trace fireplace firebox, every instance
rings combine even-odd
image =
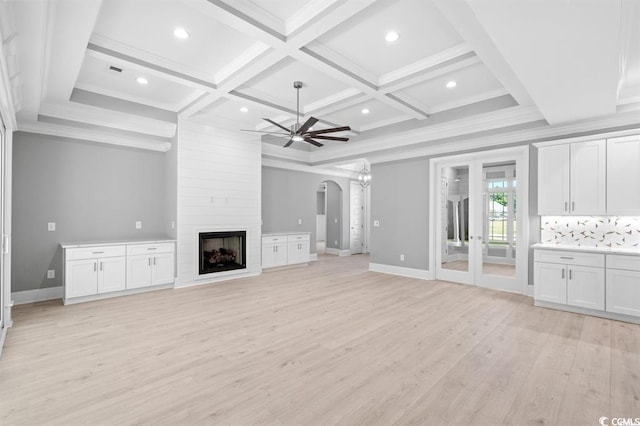
[[[225,231],[221,232],[199,232],[199,251],[200,255],[199,270],[199,274],[202,275],[225,271],[241,269],[246,268],[246,231]]]

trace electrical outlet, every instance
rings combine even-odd
[[[403,262],[405,261],[405,256],[404,254],[400,254],[400,261],[404,261]]]
[[[142,222],[140,221],[136,221],[135,224],[135,228],[137,229],[141,229],[142,227]]]
[[[56,223],[54,222],[49,222],[47,225],[48,232],[49,231],[55,231],[56,229]]]
[[[55,278],[55,270],[48,270],[47,273],[47,279],[51,279]]]
[[[171,229],[175,229],[175,221],[172,221],[171,224]]]
[[[380,221],[378,220],[374,220],[373,225],[375,227],[379,227],[380,225]]]
[[[334,240],[334,244],[337,248],[338,242],[337,240]]]
[[[298,218],[298,225],[302,225],[303,222],[301,218]]]
[[[338,223],[338,218],[334,218],[334,223]]]

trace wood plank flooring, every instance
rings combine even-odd
[[[68,306],[53,301],[17,307],[0,363],[0,425],[152,424],[268,424],[272,425],[329,424],[442,424],[461,425],[528,424],[597,425],[600,417],[640,417],[640,326],[535,307],[528,297],[444,282],[420,280],[368,272],[368,256],[345,257],[322,256],[308,267],[271,272],[256,277],[179,290],[168,290]]]

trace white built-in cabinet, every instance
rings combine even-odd
[[[605,254],[583,253],[567,251],[535,250],[534,255],[534,296],[536,300],[597,310],[605,310]]]
[[[540,146],[538,150],[538,214],[542,216],[581,215],[640,215],[640,191],[631,189],[640,187],[640,135],[589,141]]]
[[[123,244],[119,246],[95,247],[85,247],[65,250],[65,299],[107,293],[125,289],[126,271],[126,248]]]
[[[607,139],[607,213],[611,215],[640,215],[640,135],[625,137]]]
[[[640,317],[640,256],[611,255],[607,255],[606,260],[607,264],[606,275],[606,311],[611,312]]]
[[[606,140],[596,140],[590,141],[540,147],[538,151],[538,215],[602,215],[606,213],[606,186],[607,144]]]
[[[129,290],[174,283],[175,246],[173,241],[164,242],[126,243],[119,244],[107,243],[85,244],[81,243],[67,244],[62,244],[64,255],[64,303],[66,304],[125,294]]]
[[[534,253],[534,297],[536,305],[570,310],[585,309],[580,312],[636,322],[640,322],[640,254],[617,254],[591,253],[580,250],[560,250],[535,248]]]
[[[291,265],[304,264],[310,261],[310,233],[296,233],[294,234],[271,234],[262,236],[262,268],[270,268]]]

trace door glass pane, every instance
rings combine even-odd
[[[447,167],[442,169],[441,182],[441,197],[442,221],[441,228],[443,244],[441,248],[442,268],[461,271],[469,272],[469,166]]]
[[[483,196],[484,201],[483,216],[482,273],[486,275],[493,275],[515,277],[516,273],[515,252],[516,232],[516,188],[515,163],[497,165],[484,165],[483,170],[484,187]]]

